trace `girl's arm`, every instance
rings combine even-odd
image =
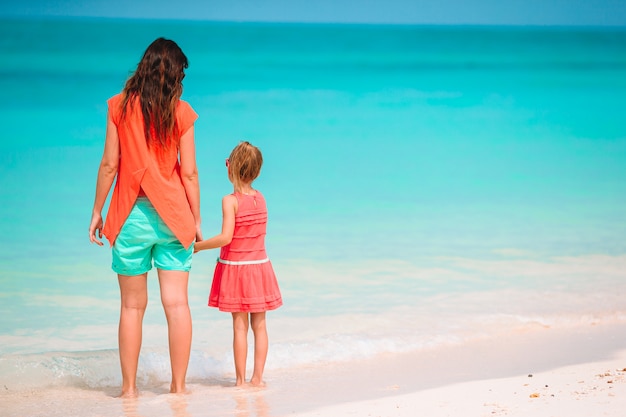
[[[89,230],[90,241],[102,247],[102,230],[103,224],[101,212],[113,182],[117,174],[119,163],[119,155],[120,149],[118,132],[116,127],[111,118],[110,113],[107,116],[107,124],[104,150],[97,176],[96,191]]]
[[[194,248],[195,252],[202,250],[218,248],[229,244],[232,240],[235,223],[235,216],[238,206],[236,197],[233,195],[227,195],[222,200],[222,207],[223,221],[221,233],[206,240],[203,240],[195,243]]]
[[[179,145],[181,172],[181,178],[192,213],[195,220],[196,234],[196,241],[202,240],[200,206],[200,196],[198,174],[195,151],[194,132],[194,128],[192,125],[181,137]]]

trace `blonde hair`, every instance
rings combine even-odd
[[[242,141],[233,149],[229,157],[229,178],[234,186],[235,190],[240,190],[243,184],[250,184],[259,176],[263,161],[262,152],[257,148],[246,141]]]

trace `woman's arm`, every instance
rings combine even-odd
[[[105,202],[118,171],[120,146],[117,128],[111,118],[110,114],[107,114],[107,124],[104,150],[98,172],[93,210],[92,211],[92,217],[89,230],[90,241],[102,246],[102,231],[103,223],[101,213]]]
[[[181,178],[192,213],[195,220],[196,234],[196,241],[202,241],[200,205],[200,197],[198,173],[196,161],[194,135],[194,128],[192,125],[181,137],[179,145],[181,170]]]
[[[223,221],[221,233],[206,240],[199,241],[195,243],[194,248],[195,252],[202,250],[218,248],[227,245],[232,241],[235,223],[235,217],[238,205],[236,197],[233,195],[227,195],[222,200],[222,207]]]

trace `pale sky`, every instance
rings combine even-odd
[[[597,26],[626,26],[626,0],[74,0],[18,0],[1,2],[0,7],[0,16],[60,17],[65,16],[193,20],[282,22],[368,23],[417,24],[476,24],[499,25],[574,25]]]

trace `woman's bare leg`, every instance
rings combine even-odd
[[[139,356],[142,340],[142,323],[148,299],[147,294],[147,273],[136,276],[117,275],[120,289],[121,301],[120,317],[118,331],[119,351],[122,376],[122,397],[133,397],[138,395],[136,380]]]
[[[259,313],[251,313],[251,325],[254,335],[254,369],[252,377],[250,381],[251,385],[259,386],[264,385],[263,379],[262,379],[268,351],[268,336],[266,326],[266,315],[264,311]]]
[[[189,273],[184,271],[171,271],[158,269],[162,305],[164,309],[168,325],[169,346],[172,377],[170,388],[170,393],[184,393],[186,389],[186,373],[188,368],[192,336],[192,323],[188,300],[188,279]]]
[[[240,386],[245,383],[245,379],[247,355],[247,336],[249,325],[248,313],[242,312],[232,313],[233,319],[233,348],[236,376],[236,385]]]

